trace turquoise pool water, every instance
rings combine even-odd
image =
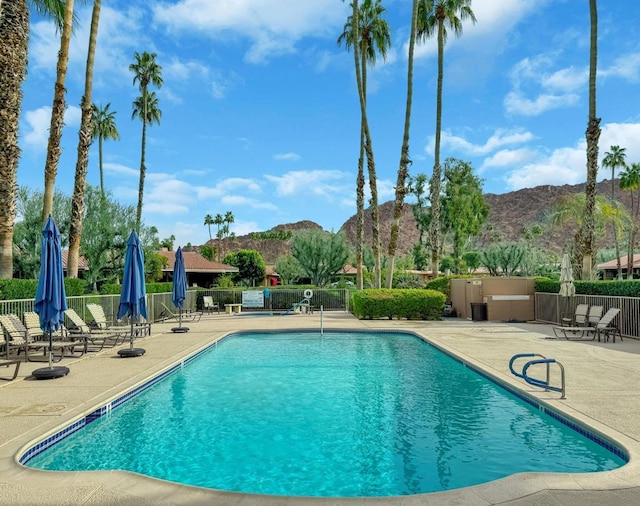
[[[547,415],[414,336],[406,333],[325,333],[323,337],[316,333],[240,334],[229,337],[184,368],[30,460],[29,466],[52,470],[128,470],[171,481],[231,491],[302,496],[394,496],[446,490],[487,482],[519,472],[592,472],[618,468],[626,462],[598,444]]]

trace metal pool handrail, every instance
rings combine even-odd
[[[565,371],[563,365],[553,358],[547,358],[542,355],[534,353],[527,353],[523,354],[516,354],[510,359],[509,366],[511,372],[516,376],[522,379],[531,385],[543,388],[547,391],[553,391],[561,393],[561,399],[565,399],[566,388],[565,379]],[[529,367],[537,364],[546,364],[546,381],[531,377],[526,374]],[[561,374],[561,386],[559,387],[550,385],[550,364],[556,363],[560,368]],[[526,362],[521,373],[516,372],[513,367],[515,360],[523,357],[527,358],[534,357],[542,357],[540,358]]]

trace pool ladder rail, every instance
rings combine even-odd
[[[510,360],[509,365],[510,371],[517,377],[521,378],[529,384],[543,388],[547,391],[553,391],[561,393],[561,399],[565,399],[565,371],[563,365],[559,362],[552,358],[547,358],[542,355],[534,353],[515,354]],[[527,375],[527,371],[532,365],[546,364],[546,381]],[[560,367],[561,381],[561,387],[550,385],[550,364],[556,364]],[[524,365],[521,373],[515,372],[513,365],[516,360],[520,358],[531,358],[534,357],[541,357],[537,359],[527,361]]]

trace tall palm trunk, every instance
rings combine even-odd
[[[29,12],[26,0],[18,0],[10,2],[4,1],[0,18],[0,86],[0,203],[0,274],[0,279],[9,279],[13,277],[13,238],[16,207],[17,171],[20,152],[18,141],[22,94],[21,87],[26,75],[29,28]]]
[[[430,197],[432,214],[430,226],[431,260],[431,264],[432,276],[437,278],[439,270],[440,217],[441,168],[440,163],[440,151],[442,107],[443,65],[444,41],[444,12],[440,6],[437,13],[438,25],[438,61],[437,94],[436,124],[433,173],[430,183]]]
[[[145,162],[146,132],[147,118],[147,89],[145,85],[142,90],[143,94],[143,120],[141,148],[141,159],[140,170],[139,185],[137,209],[136,220],[136,225],[137,233],[140,233],[142,208],[143,204],[143,197],[145,174],[146,171]]]
[[[576,237],[576,241],[581,246],[582,266],[581,279],[593,279],[593,262],[595,246],[595,223],[594,214],[595,210],[596,180],[598,168],[598,142],[601,132],[600,125],[600,118],[596,117],[596,82],[597,60],[597,27],[598,21],[596,0],[589,0],[590,12],[590,61],[589,84],[589,115],[586,133],[587,151],[587,177],[585,193],[585,214],[582,227]]]
[[[52,211],[54,190],[57,168],[61,153],[60,141],[64,124],[65,100],[65,82],[67,70],[69,47],[72,31],[74,0],[66,0],[64,19],[61,37],[61,44],[57,64],[57,76],[55,85],[50,127],[45,168],[45,178],[42,219],[44,223]]]
[[[357,41],[354,45],[354,56],[356,72],[356,76],[361,112],[361,127],[364,134],[365,144],[365,152],[367,160],[367,168],[370,182],[371,200],[370,205],[372,212],[372,246],[374,257],[374,287],[380,288],[381,284],[381,262],[379,220],[379,216],[376,171],[370,132],[366,109],[366,53],[360,49]],[[359,16],[357,0],[352,1],[353,12],[352,19],[352,29],[355,41],[359,40],[358,32],[359,22]]]
[[[413,0],[412,19],[411,24],[408,59],[407,93],[404,130],[399,169],[397,176],[393,217],[390,234],[390,240],[388,250],[388,257],[386,284],[386,288],[392,288],[398,238],[404,200],[407,193],[406,180],[408,176],[408,167],[411,162],[409,155],[410,126],[412,105],[413,63],[417,20],[418,0]]]
[[[371,196],[370,204],[372,217],[372,247],[374,258],[374,285],[377,289],[381,287],[381,249],[380,226],[377,186],[377,179],[374,156],[371,137],[366,108],[367,63],[366,58],[366,53],[363,49],[360,54],[361,58],[361,84],[362,94],[361,98],[362,118],[362,124],[365,136],[365,149]]]
[[[103,138],[101,134],[98,138],[98,144],[99,166],[99,171],[100,183],[101,195],[103,199],[105,196],[104,182],[103,167]]]
[[[364,172],[364,149],[365,139],[363,126],[361,121],[360,144],[360,150],[358,162],[358,172],[357,177],[356,200],[357,207],[356,220],[356,261],[357,265],[356,282],[357,289],[363,289],[364,285],[364,276],[363,269],[364,263],[363,259],[364,255],[363,251],[364,247],[364,187],[365,183]]]
[[[92,136],[92,82],[95,52],[101,4],[101,0],[94,0],[89,41],[85,80],[85,89],[81,104],[82,113],[79,134],[78,151],[76,167],[74,188],[71,206],[68,264],[67,270],[69,278],[78,278],[78,266],[84,209],[85,188],[88,163],[88,157]],[[104,189],[101,194],[104,195]]]
[[[618,229],[616,223],[617,219],[612,220],[612,225],[614,245],[617,264],[617,279],[622,281],[622,270],[620,252],[618,237]],[[611,195],[611,204],[613,208],[617,211],[617,204],[615,200],[615,165],[612,168]]]

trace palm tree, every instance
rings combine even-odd
[[[217,213],[213,220],[213,224],[217,225],[217,231],[216,236],[218,241],[217,254],[217,259],[220,263],[222,246],[221,242],[223,234],[221,231],[221,226],[225,224],[224,217],[219,213]]]
[[[475,23],[476,19],[471,7],[471,0],[420,0],[418,8],[417,31],[418,40],[425,41],[437,33],[438,58],[436,124],[433,174],[430,183],[430,197],[432,213],[430,228],[431,256],[431,268],[433,276],[437,276],[439,267],[440,217],[441,171],[440,160],[440,151],[442,108],[443,67],[444,50],[449,28],[454,34],[458,39],[462,34],[462,21],[469,20]]]
[[[64,124],[64,113],[66,108],[65,97],[66,90],[65,85],[68,61],[69,46],[72,33],[72,26],[74,14],[74,0],[66,0],[65,5],[64,18],[61,36],[61,41],[57,64],[57,75],[54,87],[54,95],[52,108],[46,159],[42,220],[45,222],[48,216],[52,213],[54,189],[58,163],[61,153],[60,143]]]
[[[344,40],[347,48],[353,47],[356,72],[356,76],[361,108],[361,138],[357,182],[357,192],[360,214],[358,218],[358,224],[363,223],[364,178],[363,169],[364,158],[362,152],[366,153],[371,195],[372,223],[372,239],[376,265],[374,269],[375,283],[376,287],[381,287],[381,254],[376,169],[366,109],[367,83],[367,64],[375,64],[377,52],[386,60],[387,49],[391,46],[389,25],[381,16],[386,10],[381,4],[380,0],[364,0],[361,6],[354,0],[352,4],[352,14],[347,20],[343,32],[338,39],[338,45]],[[358,264],[358,273],[362,271],[362,256],[363,232],[360,232],[359,241]]]
[[[110,103],[103,107],[95,104],[92,105],[92,131],[91,135],[92,139],[98,139],[100,186],[103,197],[105,193],[103,171],[103,140],[108,139],[117,140],[120,138],[115,119],[116,111],[109,111]]]
[[[87,57],[84,94],[81,101],[81,124],[79,132],[78,152],[75,175],[74,188],[71,205],[71,213],[69,235],[69,246],[67,272],[67,276],[71,278],[78,278],[78,267],[84,210],[85,188],[88,163],[88,157],[92,136],[92,83],[95,52],[101,5],[101,0],[94,0]]]
[[[134,107],[132,118],[138,117],[143,122],[139,188],[136,221],[137,230],[140,230],[143,196],[145,172],[146,126],[155,122],[160,123],[161,112],[158,106],[158,101],[154,92],[148,92],[148,84],[152,84],[159,88],[163,85],[162,75],[162,67],[155,61],[157,53],[149,53],[145,51],[141,54],[134,52],[135,62],[129,65],[129,70],[134,72],[133,84],[139,83],[139,88],[141,92],[141,96],[134,101]]]
[[[578,193],[564,196],[557,201],[547,218],[551,225],[558,226],[565,228],[569,225],[582,230],[586,217],[584,213],[586,194]],[[624,209],[616,209],[611,203],[609,199],[601,195],[596,195],[594,202],[593,226],[594,240],[604,237],[607,225],[614,222],[622,229],[631,219]],[[568,246],[571,252],[574,269],[578,275],[580,267],[581,245],[574,239]]]
[[[617,167],[625,168],[626,164],[626,149],[618,146],[611,146],[611,151],[605,153],[602,163],[603,166],[611,168],[611,172],[612,176],[611,181],[611,202],[612,206],[616,207],[615,196],[615,171]],[[618,279],[622,279],[622,272],[619,248],[617,227],[614,221],[613,224],[613,237],[615,248],[617,263],[617,271]]]
[[[597,29],[598,21],[596,0],[589,0],[590,14],[590,56],[589,89],[589,110],[588,123],[586,131],[587,154],[587,175],[585,191],[585,203],[583,223],[576,235],[576,243],[580,245],[580,255],[582,260],[580,279],[593,279],[593,262],[595,250],[595,220],[594,216],[596,195],[596,180],[598,168],[598,142],[601,132],[600,125],[601,118],[596,117],[596,83],[597,61]]]
[[[204,225],[208,226],[209,236],[210,236],[210,240],[212,240],[211,229],[211,225],[215,223],[214,222],[212,216],[209,214],[207,214],[204,219]]]
[[[26,75],[29,32],[29,3],[40,13],[46,15],[55,20],[61,29],[64,10],[64,0],[17,0],[9,2],[5,0],[0,17],[0,200],[2,204],[0,208],[0,279],[9,279],[13,277],[13,245],[14,225],[17,211],[16,206],[17,173],[20,150],[18,141],[19,135],[19,123],[22,101],[21,87]]]
[[[395,197],[393,217],[390,233],[390,240],[388,250],[387,276],[386,283],[386,288],[392,288],[398,237],[405,196],[408,192],[406,181],[408,177],[408,167],[411,163],[409,156],[409,142],[412,105],[413,63],[417,22],[418,0],[413,0],[412,17],[410,33],[408,60],[407,94],[403,140],[401,151],[400,161],[395,190]]]
[[[638,231],[640,216],[640,163],[633,163],[629,166],[627,166],[625,171],[620,174],[620,188],[630,192],[631,200],[631,221],[629,229],[629,235],[627,247],[627,279],[633,279],[633,258],[635,249],[636,235]]]

